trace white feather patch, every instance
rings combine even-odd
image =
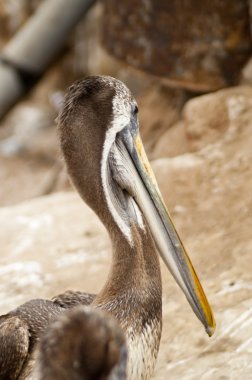
[[[129,124],[130,120],[130,116],[126,117],[125,115],[114,115],[111,128],[110,127],[106,133],[103,149],[101,165],[101,171],[102,183],[108,207],[117,225],[118,225],[122,232],[132,246],[132,237],[130,228],[120,216],[113,204],[110,197],[108,186],[107,170],[108,158],[111,147],[115,140],[116,134],[120,131],[127,125]],[[113,108],[114,111],[114,105]]]
[[[161,324],[156,320],[149,325],[146,325],[144,329],[140,335],[138,335],[132,330],[128,329],[126,333],[127,338],[128,352],[127,375],[127,380],[149,380],[154,370],[157,359],[160,338]]]
[[[119,132],[124,128],[130,124],[131,110],[130,103],[125,101],[119,95],[113,98],[112,105],[113,116],[110,128],[106,132],[102,155],[101,166],[101,171],[102,183],[105,196],[109,210],[114,220],[132,247],[134,244],[132,237],[130,226],[123,219],[114,206],[110,196],[108,181],[108,175],[107,171],[108,163],[108,157],[112,146],[115,141],[116,135]],[[141,229],[145,230],[145,228],[141,212],[137,204],[133,198],[132,201],[132,205],[134,209],[136,219],[138,224]],[[121,157],[118,158],[118,164],[120,161]],[[131,172],[128,177],[131,177]],[[133,174],[132,179],[133,181]]]

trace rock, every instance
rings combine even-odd
[[[230,122],[233,127],[222,133],[222,137],[216,142],[203,148],[198,153],[190,153],[167,159],[159,159],[152,163],[159,182],[161,190],[175,220],[177,226],[199,273],[215,312],[217,323],[217,333],[209,340],[201,334],[200,330],[193,329],[184,305],[176,298],[180,296],[169,282],[166,272],[163,272],[164,291],[164,330],[155,380],[160,380],[168,376],[173,379],[214,380],[224,379],[251,378],[252,326],[252,238],[251,234],[252,226],[251,210],[252,206],[251,190],[252,186],[252,124],[248,108],[249,97],[242,97],[241,112],[235,113],[235,107],[231,108],[234,115]]]
[[[184,91],[171,89],[157,82],[158,83],[153,84],[143,93],[141,93],[141,97],[138,99],[139,109],[140,110],[139,115],[141,134],[147,151],[151,157],[153,149],[159,140],[163,138],[163,134],[175,123],[180,119],[180,109],[184,99]]]
[[[186,153],[199,150],[222,139],[226,131],[232,131],[233,128],[242,128],[252,117],[252,88],[248,86],[239,86],[192,98],[185,105],[182,111],[182,119],[174,123],[175,115],[179,120],[179,107],[171,104],[168,106],[160,102],[158,116],[156,117],[161,119],[157,122],[158,128],[155,128],[155,123],[150,114],[150,110],[152,110],[151,101],[154,108],[158,102],[151,100],[148,107],[145,115],[147,122],[147,129],[145,130],[143,119],[143,135],[147,134],[146,141],[150,140],[149,148],[151,151],[151,158],[155,159],[163,157],[172,157]]]
[[[0,157],[0,206],[6,206],[13,205],[31,198],[50,193],[56,188],[65,189],[69,188],[66,183],[60,172],[60,167],[57,163],[53,163],[45,156],[30,157],[26,155],[22,155],[17,157]]]
[[[183,110],[183,118],[185,125],[186,134],[188,138],[191,150],[198,150],[207,145],[220,139],[224,132],[234,125],[242,127],[244,123],[252,117],[252,88],[247,86],[241,86],[239,87],[234,87],[191,99],[186,104]]]
[[[188,140],[185,133],[185,127],[183,121],[180,121],[176,123],[161,135],[153,149],[151,156],[153,160],[154,159],[165,157],[172,157],[180,155],[185,153],[189,151],[189,147]]]
[[[1,297],[0,306],[0,314],[1,314],[23,301],[36,297],[51,297],[67,288],[76,289],[84,289],[98,291],[101,285],[97,280],[97,274],[102,282],[106,279],[106,265],[109,261],[109,244],[104,228],[91,211],[79,198],[76,193],[58,193],[54,195],[35,199],[16,206],[2,208],[0,212],[0,224],[6,226],[0,230],[0,239],[3,243],[1,247],[0,270],[1,279],[0,290]],[[99,273],[102,267],[105,273]]]
[[[55,131],[54,122],[55,116],[50,108],[32,104],[31,102],[25,102],[23,101],[14,108],[6,118],[3,128],[7,126],[10,135],[0,141],[0,154],[4,156],[13,156],[23,151],[35,154],[39,154],[39,151],[43,150],[44,146],[47,146],[48,152],[50,147],[55,155]],[[52,129],[51,133],[47,132],[50,127]],[[53,143],[53,148],[49,146]]]
[[[250,58],[243,68],[241,72],[240,84],[245,85],[251,85],[252,83],[252,59]]]

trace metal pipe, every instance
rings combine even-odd
[[[0,119],[8,111],[27,90],[27,80],[37,78],[41,75],[63,47],[66,39],[71,31],[77,23],[88,10],[95,0],[46,0],[41,5],[33,16],[32,16],[3,49],[1,53],[0,72]]]

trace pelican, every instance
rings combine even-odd
[[[126,368],[127,352],[125,338],[123,333],[116,320],[109,314],[101,310],[82,306],[77,306],[63,314],[54,322],[50,324],[41,338],[38,349],[38,380],[126,380]]]
[[[128,349],[127,380],[148,380],[153,372],[158,354],[162,325],[162,290],[159,255],[184,293],[195,314],[202,323],[209,336],[213,334],[215,327],[214,317],[202,287],[187,253],[176,230],[160,193],[156,180],[145,153],[139,132],[138,113],[138,106],[129,89],[119,80],[105,76],[90,76],[73,84],[66,95],[62,110],[58,118],[58,128],[61,147],[70,178],[81,197],[94,211],[107,229],[112,245],[112,262],[107,280],[97,296],[72,292],[61,295],[52,300],[32,300],[2,317],[0,328],[0,374],[7,374],[5,379],[28,379],[32,369],[32,359],[36,350],[36,343],[48,324],[67,309],[79,303],[91,303],[92,307],[102,309],[112,314],[118,321],[125,335]],[[15,376],[11,376],[14,371],[8,355],[12,349],[15,354]],[[15,334],[13,323],[20,324],[19,335]],[[18,357],[21,335],[23,340],[22,355]]]

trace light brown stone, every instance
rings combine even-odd
[[[151,155],[155,146],[159,140],[163,138],[163,134],[175,123],[178,121],[180,116],[179,111],[179,106],[182,102],[183,94],[182,90],[175,90],[159,84],[153,84],[144,92],[138,100],[139,108],[139,117],[141,133],[147,152]]]
[[[189,142],[191,150],[197,150],[220,139],[224,132],[232,127],[234,124],[238,126],[242,127],[244,123],[251,119],[252,113],[252,88],[247,86],[240,86],[226,89],[213,93],[191,99],[186,104],[183,110],[183,118],[185,125],[185,129]]]
[[[176,123],[161,135],[153,149],[152,154],[152,159],[155,159],[165,157],[172,157],[183,154],[189,151],[189,147],[188,140],[185,133],[185,127],[183,121],[180,121]]]

